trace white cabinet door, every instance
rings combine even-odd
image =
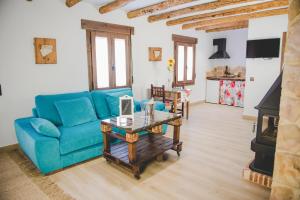
[[[219,102],[219,80],[207,80],[206,83],[206,102],[210,103],[214,103],[218,104]]]

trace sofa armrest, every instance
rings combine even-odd
[[[141,101],[137,100],[134,99],[134,108],[135,112],[140,112],[141,110]]]
[[[15,120],[15,127],[17,139],[21,148],[24,152],[32,161],[41,172],[45,174],[58,169],[61,168],[61,163],[59,147],[59,141],[57,138],[49,137],[40,134],[35,131],[31,125],[30,122],[31,117],[27,118],[23,118]]]
[[[32,116],[38,118],[39,116],[36,108],[32,108]]]

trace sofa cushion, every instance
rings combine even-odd
[[[59,138],[60,137],[60,133],[58,129],[54,124],[49,121],[45,119],[39,118],[32,118],[31,120],[30,118],[30,123],[35,130],[38,133],[46,136]]]
[[[155,101],[154,108],[156,110],[160,111],[164,111],[165,109],[165,103],[164,103],[160,101]],[[146,104],[149,100],[142,100],[140,103],[140,105]],[[140,108],[141,110],[141,105]],[[139,111],[141,111],[140,109]]]
[[[90,122],[97,120],[97,118],[93,107],[91,102],[89,98],[85,97],[80,97],[82,98],[78,98],[69,100],[63,100],[55,102],[55,105],[58,111],[60,117],[63,123],[63,126],[70,127]]]
[[[103,143],[103,139],[102,134],[100,128],[100,121],[98,120],[96,121],[72,127],[62,127],[64,126],[59,127],[60,133],[61,131],[60,144],[60,153],[63,154],[67,154],[71,152],[85,148],[91,146],[101,144]]]
[[[35,102],[38,115],[41,118],[47,119],[56,125],[62,125],[62,121],[61,120],[58,112],[54,104],[54,102],[62,100],[75,99],[73,98],[88,97],[91,101],[92,99],[92,98],[89,92],[85,91],[86,92],[70,93],[65,94],[47,95],[39,95],[35,97]]]
[[[113,95],[116,93],[110,95],[106,95],[106,99],[108,106],[110,110],[111,116],[119,116],[119,96],[117,95]]]
[[[125,95],[132,96],[132,93],[125,94],[124,92],[117,92],[115,93],[107,94],[106,97],[106,101],[110,110],[111,116],[118,116],[120,115],[119,108],[119,98]],[[135,104],[133,106],[134,108],[134,112],[135,110]]]
[[[92,96],[95,107],[96,113],[99,119],[105,119],[111,117],[111,113],[108,105],[106,101],[106,95],[109,94],[118,93],[120,92],[124,94],[121,96],[126,95],[133,96],[131,89],[132,88],[122,88],[118,89],[102,90],[95,90],[91,92],[91,96]]]
[[[164,111],[165,109],[165,103],[164,103],[160,101],[155,101],[155,110]]]

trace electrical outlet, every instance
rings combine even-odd
[[[250,81],[253,82],[254,81],[254,77],[250,77]]]

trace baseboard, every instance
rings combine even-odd
[[[3,146],[5,147],[0,147],[0,152],[5,152],[17,149],[19,146],[18,144],[11,144],[13,145]]]
[[[205,103],[205,100],[201,100],[197,101],[191,102],[189,104],[190,106],[194,106],[199,105]]]
[[[257,121],[257,117],[256,116],[246,115],[242,115],[242,118],[246,120],[255,121]]]

